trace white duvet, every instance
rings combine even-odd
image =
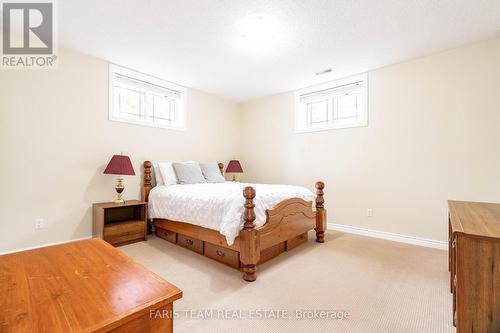
[[[185,222],[216,230],[226,237],[227,243],[231,245],[243,227],[244,198],[242,193],[244,187],[251,186],[255,188],[256,194],[254,201],[256,218],[255,223],[258,228],[266,223],[266,210],[272,208],[281,201],[295,197],[301,198],[307,201],[314,201],[315,197],[311,191],[303,187],[286,185],[253,184],[234,182],[226,182],[224,183],[157,186],[151,190],[149,197],[149,217],[166,219]]]

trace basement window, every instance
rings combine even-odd
[[[178,85],[144,74],[114,65],[109,65],[109,120],[154,127],[179,130],[185,130],[186,109],[185,105],[186,89]]]
[[[363,74],[307,88],[296,92],[295,95],[295,129],[297,133],[334,129],[368,126],[368,85],[367,74]]]

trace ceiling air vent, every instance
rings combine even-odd
[[[326,74],[332,72],[332,69],[330,68],[326,69],[325,69],[321,71],[314,73],[317,75],[321,75]]]

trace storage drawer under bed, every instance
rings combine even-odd
[[[156,232],[155,232],[157,236],[166,240],[172,243],[176,244],[177,242],[177,233],[172,231],[160,228],[156,228]]]
[[[156,235],[161,238],[202,255],[234,268],[236,269],[240,269],[240,254],[238,251],[219,246],[199,239],[158,227],[156,227]],[[308,237],[308,233],[303,233],[290,239],[261,250],[259,264],[261,264],[276,257],[282,253],[291,250],[307,241]]]
[[[194,238],[178,233],[177,236],[177,244],[180,246],[201,254],[205,253],[204,252],[204,242],[198,239]]]
[[[297,236],[286,241],[286,251],[289,251],[306,242],[308,238],[308,234],[307,232]]]
[[[239,252],[226,248],[222,247],[206,242],[205,243],[205,247],[204,252],[205,256],[215,260],[229,266],[234,268],[239,269],[240,262],[239,257]]]
[[[285,242],[281,242],[277,244],[262,250],[261,249],[260,255],[260,259],[258,263],[259,264],[261,264],[275,257],[276,257],[285,251]]]

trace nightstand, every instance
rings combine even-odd
[[[147,239],[147,203],[139,200],[130,200],[122,204],[116,204],[112,202],[98,203],[93,204],[93,236],[101,238],[107,242],[114,246],[119,246],[145,240]]]

